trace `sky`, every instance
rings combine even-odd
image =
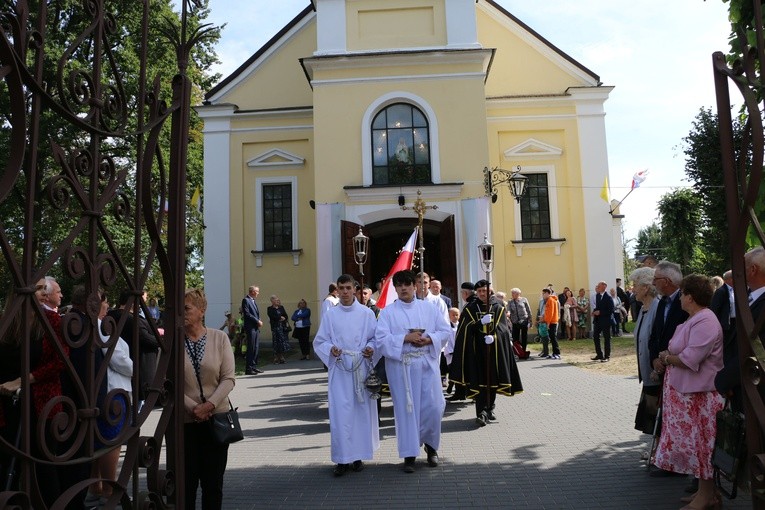
[[[605,104],[611,198],[622,200],[630,190],[633,175],[640,170],[648,169],[648,176],[644,183],[623,201],[620,211],[623,215],[624,237],[630,251],[640,229],[657,220],[656,206],[661,196],[673,189],[690,185],[685,179],[683,143],[700,108],[716,108],[712,70],[712,52],[727,51],[730,26],[727,20],[727,5],[721,0],[542,0],[497,0],[499,4],[556,46],[599,76],[603,84],[615,87]],[[211,14],[208,21],[217,25],[227,24],[216,49],[221,63],[213,70],[227,76],[246,60],[305,7],[310,0],[210,0]]]

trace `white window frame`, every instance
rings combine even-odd
[[[373,186],[372,141],[372,132],[371,125],[374,118],[381,110],[395,103],[405,103],[417,107],[425,116],[429,125],[431,180],[433,184],[441,184],[439,138],[439,132],[437,119],[434,109],[423,98],[405,91],[396,91],[381,96],[370,104],[362,119],[361,130],[363,186]]]
[[[524,165],[521,168],[521,174],[539,174],[543,173],[547,175],[547,180],[549,203],[551,241],[524,240],[522,236],[522,223],[520,203],[514,200],[515,222],[515,240],[513,243],[516,248],[517,255],[521,256],[524,248],[542,248],[551,247],[555,248],[556,255],[560,255],[560,246],[566,241],[560,240],[560,226],[559,217],[558,194],[556,175],[556,169],[554,165],[538,165],[534,166]]]

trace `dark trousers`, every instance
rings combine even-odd
[[[246,361],[245,366],[246,372],[250,372],[256,369],[257,367],[259,351],[259,329],[255,327],[247,329],[247,342]]]
[[[208,422],[185,424],[184,431],[185,503],[185,508],[195,508],[197,491],[198,486],[201,485],[202,493],[202,510],[218,510],[222,509],[223,487],[223,482],[227,461],[228,445],[220,445],[213,441],[211,429]]]
[[[514,323],[512,326],[512,337],[514,342],[518,344],[519,340],[523,350],[525,351],[527,347],[528,337],[528,322],[524,323]]]
[[[597,317],[593,324],[593,337],[596,355],[601,358],[610,358],[611,346],[611,327],[610,320],[601,320]],[[605,351],[601,350],[600,335],[602,331],[603,334]]]
[[[310,351],[311,347],[309,339],[310,327],[306,327],[302,328],[294,328],[292,337],[298,339],[301,353],[304,357],[310,355]]]
[[[486,388],[482,388],[479,393],[475,397],[475,405],[476,417],[480,416],[481,412],[485,411],[488,412],[494,409],[495,405],[496,393],[496,389],[493,388],[488,391],[488,396],[487,393]]]
[[[548,339],[552,344],[552,355],[560,355],[560,351],[559,344],[557,338],[557,331],[558,323],[552,323],[548,325],[549,332],[548,337],[542,337],[543,351],[544,356],[549,355],[548,344]]]

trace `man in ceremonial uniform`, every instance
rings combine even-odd
[[[445,406],[439,368],[440,353],[452,332],[447,320],[437,307],[415,297],[415,274],[411,271],[405,270],[394,273],[393,282],[398,299],[380,312],[376,334],[377,344],[386,360],[386,371],[394,405],[395,425],[399,456],[404,459],[404,471],[408,473],[414,472],[415,459],[424,444],[428,465],[434,468],[438,463],[438,449],[440,445],[441,421]]]
[[[335,464],[334,476],[341,476],[349,470],[360,471],[364,468],[363,460],[370,460],[379,446],[378,412],[375,400],[371,398],[364,384],[370,367],[379,359],[375,345],[376,320],[373,312],[354,298],[355,282],[350,275],[345,274],[338,277],[339,304],[329,309],[322,319],[319,330],[314,340],[314,350],[328,369],[328,394],[331,440],[331,458]]]
[[[455,384],[466,388],[468,397],[475,399],[476,423],[481,427],[496,419],[493,411],[497,393],[507,396],[511,396],[522,391],[520,376],[513,356],[510,334],[505,318],[505,307],[499,303],[486,304],[489,300],[489,281],[481,280],[474,285],[478,299],[470,303],[463,309],[457,331],[457,345],[461,346],[462,352],[455,352],[450,375]]]

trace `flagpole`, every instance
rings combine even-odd
[[[625,197],[609,210],[609,214],[613,214],[613,213],[634,190],[636,188],[632,188],[625,196]]]

